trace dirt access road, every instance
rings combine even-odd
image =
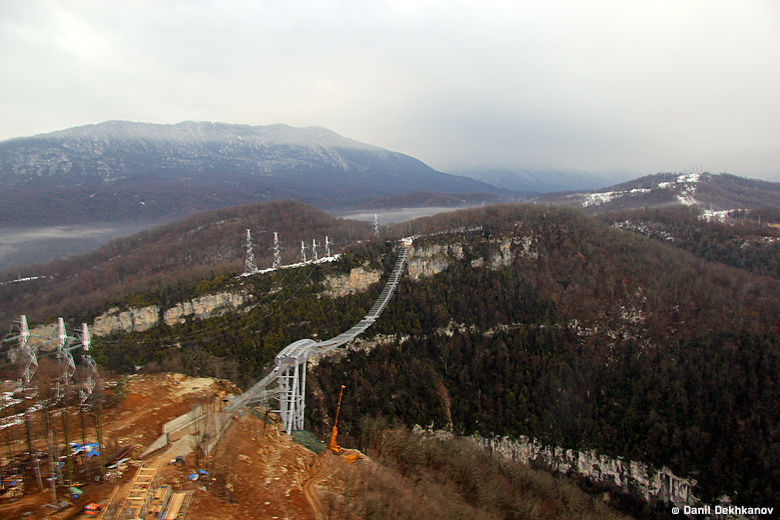
[[[45,518],[60,520],[79,517],[84,505],[93,502],[107,501],[117,487],[128,483],[141,465],[158,467],[158,485],[171,485],[174,491],[193,491],[193,497],[186,518],[203,520],[318,519],[305,493],[303,484],[308,482],[309,496],[317,489],[338,494],[338,458],[335,465],[326,458],[319,462],[316,454],[296,443],[275,424],[269,425],[248,413],[235,418],[224,439],[208,459],[196,462],[193,455],[185,457],[185,465],[167,465],[170,458],[162,449],[145,460],[131,460],[109,481],[99,484],[87,484],[82,487],[84,495],[71,506],[59,512],[45,505],[51,501],[49,490],[38,491],[32,480],[27,485],[27,494],[14,501],[0,500],[0,518],[35,520]],[[135,458],[160,435],[164,423],[189,411],[193,405],[218,399],[231,392],[231,385],[225,381],[191,378],[176,374],[130,376],[126,381],[124,398],[116,409],[106,409],[104,417],[104,439],[108,444],[116,440],[117,446],[139,445],[133,453]],[[187,476],[206,467],[219,470],[226,477],[212,482],[211,477],[192,482]],[[86,437],[94,440],[94,430],[87,428]],[[323,474],[325,467],[331,467],[330,474]],[[68,500],[61,492],[57,500]],[[123,496],[121,488],[115,495]]]

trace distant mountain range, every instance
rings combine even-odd
[[[439,172],[412,157],[348,139],[323,128],[295,128],[285,125],[255,126],[202,122],[187,122],[171,125],[112,121],[30,137],[23,137],[0,142],[0,226],[37,225],[107,221],[154,220],[173,218],[201,210],[265,200],[293,198],[324,208],[348,206],[372,197],[390,197],[418,190],[455,194],[503,192],[500,188],[469,178]]]
[[[581,208],[590,213],[598,213],[607,211],[662,207],[677,205],[698,206],[705,210],[720,211],[736,209],[755,209],[768,205],[780,207],[780,183],[744,178],[729,174],[714,174],[706,173],[661,173],[644,177],[598,190],[543,194],[533,200],[540,202]]]
[[[636,177],[629,172],[619,172],[597,173],[585,171],[566,171],[551,169],[522,169],[500,168],[467,168],[454,170],[451,173],[468,177],[484,182],[515,193],[522,196],[533,196],[549,192],[596,189],[618,183]]]
[[[333,212],[404,208],[476,206],[494,203],[510,197],[534,197],[534,201],[571,206],[591,212],[696,203],[706,209],[754,209],[768,204],[780,206],[780,184],[726,175],[665,173],[622,182],[629,173],[596,174],[578,171],[515,169],[463,169],[456,175],[439,172],[413,157],[349,139],[324,128],[295,128],[284,125],[256,126],[203,122],[185,122],[173,125],[112,121],[28,137],[0,141],[0,269],[77,253],[153,224],[169,222],[201,211],[272,200],[293,199]]]

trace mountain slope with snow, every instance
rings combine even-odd
[[[443,193],[497,193],[499,188],[471,179],[438,172],[412,157],[348,139],[324,128],[296,128],[284,125],[255,126],[202,122],[187,122],[171,125],[111,121],[30,137],[18,138],[0,142],[0,193],[0,225],[62,222],[73,223],[110,220],[156,219],[176,216],[200,210],[265,200],[291,198],[325,207],[349,205],[370,197],[386,197],[421,190]]]
[[[681,205],[690,206],[696,205],[706,210],[719,211],[747,208],[752,209],[767,205],[780,206],[780,183],[776,183],[744,178],[729,174],[712,174],[706,173],[662,173],[648,176],[599,190],[546,194],[539,197],[535,201],[582,208],[587,212],[598,213],[608,211]]]

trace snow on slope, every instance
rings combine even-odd
[[[297,128],[282,124],[263,126],[239,125],[223,123],[201,122],[188,121],[172,125],[121,121],[110,121],[98,124],[81,126],[33,137],[37,139],[63,138],[96,140],[101,139],[125,139],[185,143],[225,143],[232,142],[265,146],[292,145],[306,147],[329,147],[361,150],[382,151],[384,149],[347,138],[327,129],[319,127]]]
[[[657,189],[661,190],[666,189],[675,191],[677,201],[685,205],[694,205],[698,203],[694,197],[697,190],[697,185],[702,179],[702,174],[695,173],[693,174],[679,174],[675,180],[661,182],[657,184],[652,188],[633,188],[629,190],[619,190],[586,194],[577,194],[576,196],[582,197],[581,206],[584,207],[604,205],[616,199],[623,197],[636,197],[644,194],[648,194]]]

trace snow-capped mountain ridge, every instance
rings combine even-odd
[[[113,218],[154,220],[172,215],[180,216],[196,211],[266,200],[291,198],[323,207],[348,207],[370,198],[396,196],[418,191],[456,194],[501,192],[498,188],[472,179],[439,172],[413,157],[356,141],[320,127],[297,128],[285,125],[256,126],[190,121],[172,125],[110,121],[29,137],[17,138],[0,142],[0,225],[42,220],[43,225],[52,220],[60,223],[66,214],[72,223]],[[32,215],[25,214],[30,205],[41,207],[40,211]],[[59,206],[57,219],[42,216],[54,211],[53,205]]]
[[[222,175],[296,177],[305,174],[328,172],[328,177],[372,178],[373,183],[389,178],[406,178],[415,189],[445,190],[423,184],[434,177],[439,185],[446,179],[455,192],[474,191],[495,191],[494,187],[470,179],[439,173],[413,157],[356,141],[320,127],[296,128],[281,124],[258,126],[190,121],[172,125],[110,121],[31,137],[11,139],[0,143],[0,184],[13,185],[39,179],[54,179],[73,184],[82,184],[89,178],[110,182],[123,177],[176,176],[203,173]]]
[[[297,128],[282,124],[276,124],[264,126],[242,125],[214,122],[196,121],[187,121],[172,125],[121,121],[108,121],[97,124],[81,126],[20,139],[72,139],[92,141],[122,139],[130,139],[152,141],[196,143],[200,142],[253,144],[265,146],[282,145],[292,145],[310,147],[330,147],[379,151],[385,151],[379,147],[359,142],[342,136],[330,130],[320,127]]]
[[[745,208],[757,208],[763,205],[780,205],[780,183],[742,178],[731,174],[693,173],[662,173],[648,176],[599,190],[548,194],[538,197],[537,201],[583,208],[589,212],[596,212],[677,205],[696,206],[709,211],[721,211]]]

